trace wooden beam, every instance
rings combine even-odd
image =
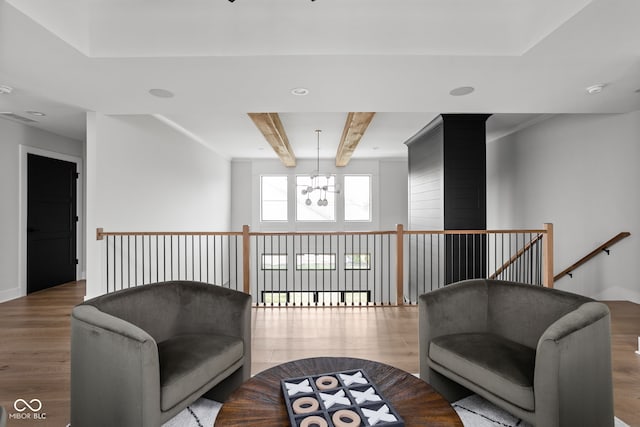
[[[347,118],[336,156],[336,166],[343,167],[348,164],[352,155],[375,114],[374,112],[349,112]]]
[[[254,123],[261,132],[285,166],[293,168],[296,164],[296,159],[287,137],[280,119],[278,113],[248,113],[248,116],[252,119]]]

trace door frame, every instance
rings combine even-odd
[[[64,154],[21,144],[19,147],[19,200],[18,204],[19,214],[18,263],[18,272],[19,296],[23,296],[27,295],[27,230],[28,172],[28,154],[33,154],[44,157],[75,163],[77,172],[80,175],[76,182],[76,214],[78,218],[76,229],[76,254],[78,261],[76,268],[76,278],[79,280],[84,279],[84,272],[82,269],[84,265],[84,250],[85,246],[83,240],[85,219],[83,214],[84,210],[83,178],[84,174],[82,158],[76,156]]]

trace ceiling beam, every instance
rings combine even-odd
[[[336,166],[343,167],[349,163],[352,155],[374,116],[376,112],[349,112],[347,118],[336,156]]]
[[[280,119],[278,113],[248,113],[249,116],[278,156],[284,165],[288,167],[294,167],[296,164],[296,159],[287,137]]]

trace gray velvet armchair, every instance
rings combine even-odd
[[[221,402],[244,381],[250,377],[251,361],[251,297],[244,293],[205,283],[181,281],[175,281],[140,286],[97,297],[75,307],[71,317],[71,426],[76,427],[96,426],[141,427],[157,427],[203,395]]]
[[[419,296],[420,376],[451,402],[474,392],[537,427],[613,427],[613,407],[610,341],[610,314],[606,305],[576,294],[536,286],[493,280],[468,280]]]

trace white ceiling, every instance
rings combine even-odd
[[[399,157],[407,155],[403,142],[440,113],[494,113],[488,124],[489,140],[557,113],[616,113],[640,110],[640,29],[640,2],[633,0],[427,0],[239,0],[107,0],[0,0],[0,83],[16,88],[11,95],[0,95],[0,110],[27,116],[24,111],[37,110],[47,113],[35,126],[78,139],[84,139],[84,111],[96,111],[108,114],[154,114],[170,121],[229,158],[276,158],[246,112],[279,112],[297,158],[315,157],[316,129],[321,128],[321,157],[334,157],[348,111],[378,111],[352,158]],[[150,88],[162,88],[175,92],[175,98],[161,99],[148,95]],[[474,94],[453,98],[448,91],[459,86],[475,86]],[[585,88],[598,82],[608,85],[600,95],[586,95]],[[293,87],[308,87],[310,94],[299,98],[289,93]]]

